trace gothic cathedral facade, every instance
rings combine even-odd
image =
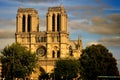
[[[68,22],[67,19],[68,19],[67,14],[65,9],[61,4],[60,6],[54,7],[50,7],[49,6],[48,11],[46,14],[46,31],[39,31],[39,16],[37,10],[36,10],[32,8],[22,8],[20,7],[17,12],[16,19],[16,32],[15,34],[16,42],[21,44],[21,45],[26,47],[29,50],[36,53],[37,54],[39,58],[38,63],[39,67],[41,67],[48,73],[52,71],[54,69],[55,61],[62,58],[66,58],[70,57],[77,58],[77,60],[80,56],[82,49],[82,42],[80,38],[77,39],[79,40],[70,40],[69,38],[69,34],[67,30],[68,30],[67,23]],[[36,74],[39,75],[40,73]],[[35,76],[34,74],[33,77]]]

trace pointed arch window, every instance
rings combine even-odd
[[[60,58],[60,51],[57,51],[57,58]]]
[[[55,31],[55,14],[53,14],[52,19],[52,31]]]
[[[26,24],[25,19],[26,19],[25,15],[23,15],[22,22],[22,32],[25,32],[25,26]]]
[[[57,31],[61,31],[60,30],[61,18],[60,14],[58,14],[57,17]]]
[[[52,51],[52,58],[55,58],[55,51]]]
[[[31,30],[31,17],[32,16],[28,15],[28,32],[32,31]]]

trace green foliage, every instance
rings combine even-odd
[[[8,79],[6,80],[12,80],[14,78],[25,78],[23,77],[28,76],[35,70],[32,68],[35,68],[36,62],[37,61],[36,54],[32,53],[29,51],[24,47],[17,43],[13,43],[12,45],[8,46],[5,47],[2,52],[3,56],[2,58],[3,70],[2,76],[6,78]]]
[[[66,59],[64,60],[58,60],[56,63],[56,65],[54,71],[54,76],[55,80],[62,80],[60,79],[69,80],[73,80],[71,79],[77,77],[77,76],[79,72],[79,61],[78,60]]]
[[[97,76],[115,76],[119,75],[118,69],[116,65],[117,65],[116,60],[108,50],[107,48],[101,45],[94,45],[90,46],[83,50],[83,52],[80,59],[80,74],[82,79],[85,80],[96,80],[97,78]]]

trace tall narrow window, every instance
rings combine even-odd
[[[31,17],[32,16],[28,15],[28,32],[32,31],[31,30]]]
[[[55,14],[53,14],[52,19],[52,31],[55,31]]]
[[[60,51],[57,51],[57,58],[60,58]]]
[[[61,17],[59,13],[57,16],[57,31],[60,31],[60,29]]]
[[[22,22],[22,32],[25,32],[25,23],[26,25],[25,20],[25,15],[23,15]]]
[[[56,52],[52,51],[52,58],[55,58],[55,53]]]

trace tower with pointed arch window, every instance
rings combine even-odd
[[[63,57],[61,58],[67,57],[69,52],[68,49],[68,45],[69,45],[68,43],[69,39],[68,37],[69,35],[67,31],[67,16],[65,8],[62,6],[58,6],[60,7],[49,7],[48,10],[46,17],[47,23],[47,31],[46,29],[47,33],[48,34],[46,35],[50,37],[47,37],[47,44],[48,43],[47,47],[47,51],[48,53],[47,57],[51,57],[51,52],[53,57],[54,54],[55,55],[59,55],[59,57]],[[51,48],[52,46],[52,50]],[[54,56],[55,57],[57,56]]]

